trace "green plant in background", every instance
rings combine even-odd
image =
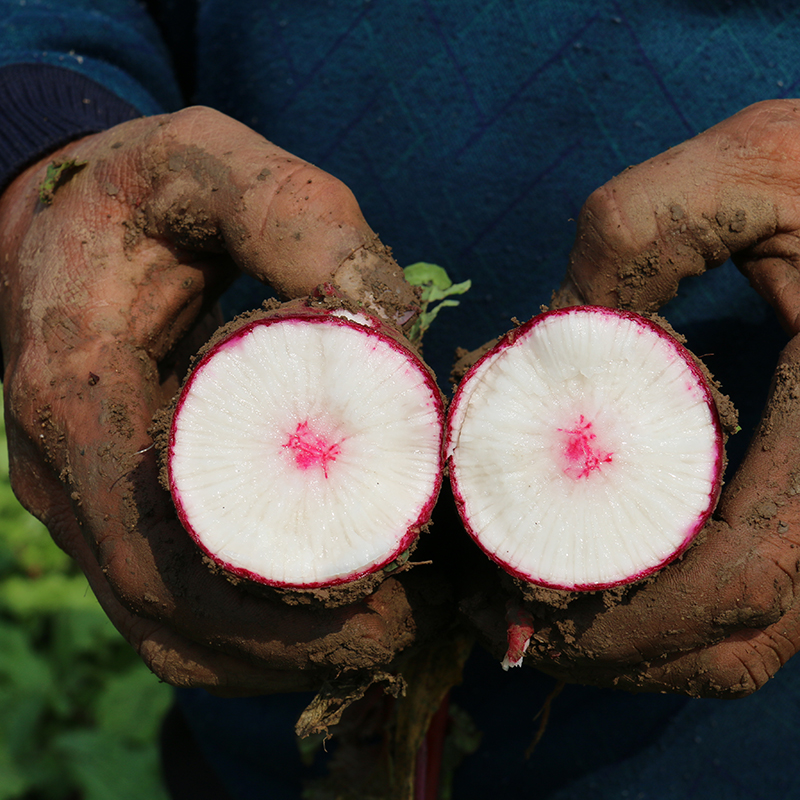
[[[454,295],[460,295],[466,293],[471,287],[470,279],[454,285],[443,267],[425,262],[417,262],[404,268],[404,276],[411,285],[423,287],[421,296],[422,308],[421,314],[410,330],[408,337],[411,342],[418,343],[442,308],[458,306],[460,301],[449,299]]]
[[[0,800],[166,800],[159,776],[156,742],[158,725],[172,699],[171,689],[153,676],[110,623],[89,588],[86,579],[69,558],[54,545],[46,529],[22,509],[10,490],[5,432],[0,423]]]

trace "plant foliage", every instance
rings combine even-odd
[[[153,676],[110,623],[92,593],[84,576],[52,541],[46,529],[22,509],[10,490],[5,432],[0,423],[0,800],[166,800],[161,786],[155,742],[159,723],[171,701],[172,691]]]
[[[422,310],[419,317],[412,327],[408,339],[413,342],[419,342],[442,308],[458,306],[460,302],[450,298],[454,295],[460,295],[466,293],[471,287],[471,280],[454,284],[443,267],[425,262],[417,262],[404,268],[404,274],[407,281],[412,285],[422,287]]]

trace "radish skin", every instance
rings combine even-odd
[[[442,483],[444,402],[431,374],[420,358],[377,318],[342,308],[321,308],[296,304],[252,318],[224,333],[200,358],[180,392],[170,424],[166,477],[180,521],[204,553],[229,575],[274,588],[306,590],[347,585],[404,561],[429,519]]]
[[[707,380],[690,353],[661,327],[638,314],[584,305],[541,314],[505,336],[468,371],[458,387],[449,412],[446,450],[451,483],[464,526],[481,549],[509,573],[529,584],[573,591],[599,590],[638,581],[683,554],[714,509],[720,492],[724,455],[722,434],[715,403]]]

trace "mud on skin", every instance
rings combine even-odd
[[[341,183],[285,153],[232,120],[208,109],[188,109],[167,117],[136,120],[70,144],[20,175],[2,196],[3,279],[0,296],[14,487],[26,506],[47,523],[55,540],[79,562],[109,616],[151,667],[164,679],[180,685],[231,685],[263,691],[307,686],[343,669],[390,663],[397,652],[412,645],[436,614],[406,595],[405,576],[388,578],[364,604],[310,616],[300,608],[253,599],[209,571],[177,527],[169,498],[158,484],[158,465],[147,431],[156,410],[168,402],[187,361],[179,347],[241,268],[273,284],[285,295],[303,295],[339,274],[344,284],[373,283],[372,296],[394,309],[385,313],[409,325],[416,309],[416,291],[391,288],[400,271],[365,223],[351,194]],[[56,185],[49,205],[38,199],[49,162],[61,159],[86,165]],[[330,671],[313,655],[337,649],[349,655]],[[205,186],[207,204],[196,201],[200,185]]]

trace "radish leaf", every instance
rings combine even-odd
[[[423,335],[428,329],[442,308],[447,306],[451,307],[459,305],[459,301],[445,298],[466,293],[471,287],[470,279],[454,285],[444,268],[438,265],[425,262],[418,262],[404,268],[405,279],[411,284],[422,287],[422,310],[418,319],[414,324],[409,334],[409,339],[413,342],[419,342]],[[432,303],[438,304],[431,308]]]

